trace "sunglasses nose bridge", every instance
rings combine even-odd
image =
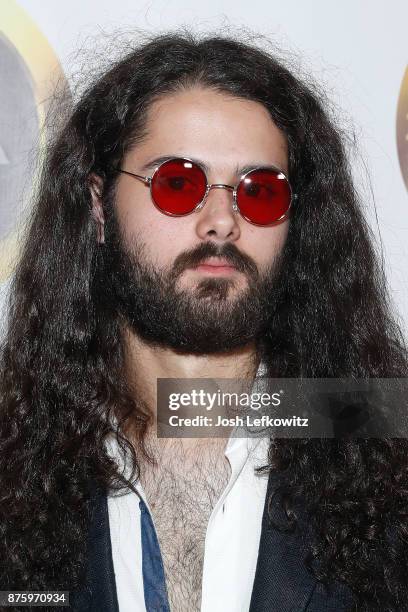
[[[235,187],[229,185],[223,184],[209,184],[207,187],[205,195],[202,201],[195,210],[198,211],[202,209],[206,201],[210,191],[212,188],[216,188],[225,189],[233,192],[233,208],[234,212],[239,212],[238,207],[236,201],[236,191]]]

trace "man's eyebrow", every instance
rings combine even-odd
[[[286,175],[285,171],[277,165],[263,162],[253,162],[253,163],[242,166],[241,167],[237,165],[235,168],[235,175],[239,176],[246,173],[251,170],[257,167],[270,167],[275,169],[281,172]],[[179,155],[165,155],[152,159],[142,166],[141,172],[146,172],[150,170],[154,170],[160,164],[171,159],[179,159],[183,157]],[[207,173],[211,172],[210,171],[210,167],[203,161],[189,156],[188,159],[197,164]]]

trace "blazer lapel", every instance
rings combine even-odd
[[[119,612],[113,563],[109,525],[108,509],[106,492],[99,488],[95,488],[93,494],[91,523],[88,535],[88,550],[86,572],[86,584],[83,588],[70,593],[70,609],[75,612]]]
[[[271,471],[269,478],[265,505],[262,522],[260,544],[257,564],[249,612],[327,612],[343,612],[352,609],[353,596],[349,588],[338,582],[332,583],[327,591],[323,585],[314,578],[304,565],[304,559],[310,534],[309,526],[305,516],[300,507],[296,508],[299,519],[298,527],[293,533],[283,533],[271,527],[267,511],[267,503],[269,496],[278,487],[277,476]],[[271,518],[278,524],[285,524],[283,512],[275,499],[271,509]]]
[[[277,485],[276,478],[271,471],[269,478],[265,506],[263,516],[258,558],[250,607],[250,612],[269,612],[273,611],[286,612],[298,612],[305,609],[315,586],[316,581],[307,571],[303,564],[302,549],[305,538],[297,531],[293,533],[283,533],[271,527],[267,511],[267,502],[270,495]],[[280,524],[284,524],[283,513],[275,502],[273,506],[271,515],[273,520]]]

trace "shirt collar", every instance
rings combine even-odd
[[[228,439],[225,450],[225,454],[229,459],[231,466],[235,463],[244,465],[249,453],[254,452],[258,446],[261,439],[260,437],[249,436],[245,436],[242,428],[234,427]],[[263,376],[267,373],[267,368],[265,362],[261,359],[255,377],[256,378]]]

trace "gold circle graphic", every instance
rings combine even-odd
[[[397,110],[397,147],[400,166],[406,188],[408,189],[408,68],[407,66],[401,85]]]

